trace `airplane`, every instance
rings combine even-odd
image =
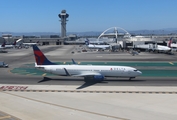
[[[88,48],[93,49],[101,49],[105,50],[106,49],[110,49],[111,46],[109,45],[96,45],[90,44],[88,39],[86,39],[85,44]]]
[[[61,76],[68,76],[79,77],[83,77],[85,81],[92,81],[99,82],[103,81],[106,77],[118,77],[129,78],[130,81],[131,79],[141,75],[143,73],[135,68],[127,66],[113,66],[95,65],[80,65],[76,64],[66,65],[59,65],[48,60],[47,58],[36,45],[33,45],[33,49],[35,60],[35,68],[36,68],[45,72]],[[76,61],[72,62],[75,63],[75,62]]]
[[[36,45],[40,42],[38,41],[35,43],[23,43],[23,45],[28,45],[29,46]]]
[[[14,48],[16,44],[16,42],[15,40],[13,44],[6,44],[6,42],[4,47],[7,48]]]
[[[171,48],[169,47],[170,43],[168,46],[158,45],[157,46],[157,42],[156,44],[150,44],[138,45],[134,45],[134,49],[143,50],[148,50],[150,53],[150,51],[157,52],[155,51],[160,52],[166,52],[167,53],[171,51]]]

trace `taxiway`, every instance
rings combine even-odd
[[[1,111],[8,114],[8,116],[16,116],[13,118],[8,118],[9,120],[22,119],[28,120],[35,119],[41,120],[56,119],[76,120],[80,119],[84,119],[88,120],[93,119],[102,119],[107,120],[113,119],[126,120],[130,119],[135,120],[139,119],[143,120],[156,119],[166,120],[167,119],[176,120],[177,116],[176,112],[177,106],[177,99],[176,95],[177,91],[177,81],[176,77],[138,77],[130,82],[125,78],[107,78],[103,83],[89,84],[85,84],[83,78],[64,77],[56,76],[48,76],[44,77],[39,75],[38,76],[29,74],[24,75],[12,73],[11,70],[21,67],[25,64],[29,64],[34,63],[34,58],[32,48],[28,49],[12,49],[8,50],[8,53],[0,53],[1,59],[9,64],[9,68],[1,68],[0,76],[0,86],[1,90],[0,92],[1,96],[0,101]],[[41,49],[51,61],[59,62],[66,62],[71,61],[72,58],[78,62],[87,61],[138,61],[150,62],[151,61],[172,63],[177,61],[177,55],[169,55],[163,54],[142,52],[137,56],[132,56],[126,52],[111,53],[109,52],[91,52],[83,53],[77,52],[76,48],[77,46],[72,46],[40,46]],[[168,67],[164,70],[172,69],[176,71],[176,67]],[[0,114],[0,118],[6,117],[4,114]],[[159,68],[159,70],[165,67]]]

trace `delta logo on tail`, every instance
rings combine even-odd
[[[171,36],[169,43],[168,42],[168,47],[172,48],[171,47],[172,42],[172,38]]]
[[[35,57],[35,59],[37,63],[37,65],[56,65],[56,64],[49,61],[39,49],[36,45],[33,45],[33,49]]]
[[[89,41],[86,37],[85,44],[85,45],[89,45]]]
[[[6,42],[2,42],[4,43],[0,46],[2,47],[5,47]]]
[[[13,44],[11,45],[16,45],[16,39]]]

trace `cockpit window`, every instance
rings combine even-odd
[[[136,68],[134,71],[138,71]]]

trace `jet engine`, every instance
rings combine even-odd
[[[102,80],[100,81],[104,80],[104,76],[102,75],[96,75],[92,77],[96,80]]]
[[[102,75],[95,75],[93,76],[87,76],[83,78],[86,80],[91,81],[95,80],[94,81],[100,82],[104,80],[104,76]]]

